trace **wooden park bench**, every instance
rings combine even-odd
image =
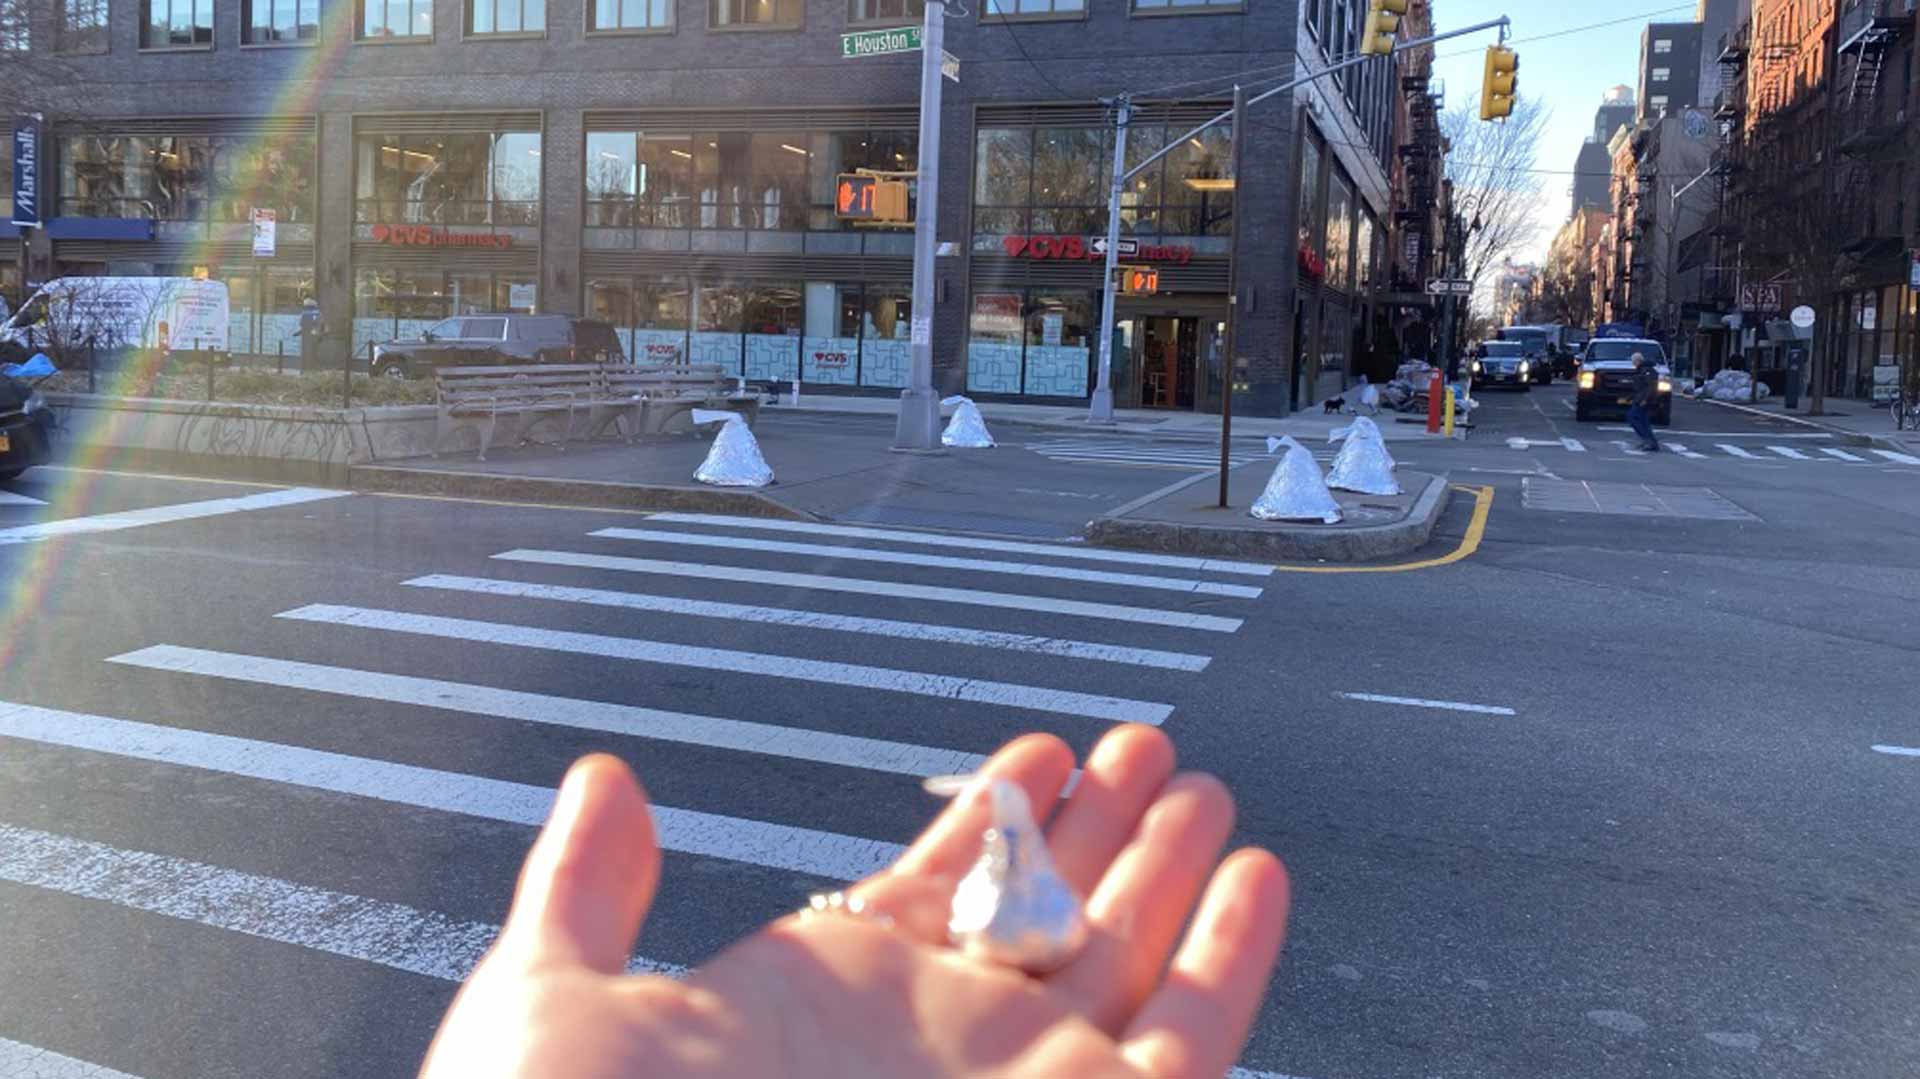
[[[523,442],[533,426],[543,419],[565,417],[560,440],[562,445],[571,431],[575,412],[590,407],[600,385],[600,364],[506,365],[443,367],[434,369],[436,415],[434,450],[436,454],[448,435],[458,428],[471,426],[479,428],[479,461],[484,459],[497,434],[501,419],[506,419]]]
[[[453,431],[466,425],[478,428],[480,461],[499,436],[500,420],[506,419],[524,443],[527,433],[543,419],[564,417],[559,444],[574,436],[576,416],[585,414],[584,438],[598,438],[609,424],[630,443],[636,435],[665,433],[677,418],[697,408],[726,409],[742,413],[750,424],[756,421],[761,398],[757,391],[738,390],[719,364],[645,365],[606,363],[442,367],[434,371],[437,411],[434,444],[435,453]],[[630,431],[620,421],[631,418]]]

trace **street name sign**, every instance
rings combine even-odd
[[[921,29],[916,26],[841,34],[842,58],[853,58],[888,55],[919,51],[921,47]]]

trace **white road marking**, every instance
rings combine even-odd
[[[650,515],[648,520],[748,529],[790,532],[928,546],[981,550],[1237,574],[1251,576],[1271,576],[1276,570],[1272,565],[1254,563],[1048,544],[997,540],[964,536],[760,518],[745,518],[685,513],[659,513]]]
[[[920,777],[971,773],[985,762],[985,756],[955,750],[584,699],[551,696],[486,686],[160,644],[110,658],[110,663],[493,717]]]
[[[1363,693],[1337,692],[1335,696],[1350,700],[1491,715],[1514,716],[1518,713],[1512,708],[1458,702],[1380,695]]]
[[[1664,442],[1662,446],[1685,458],[1696,459],[1707,459],[1707,455],[1693,451],[1683,444],[1672,442]]]
[[[1820,452],[1827,455],[1844,461],[1858,463],[1866,463],[1866,458],[1836,448],[1820,447]]]
[[[58,520],[0,530],[0,545],[34,542],[60,536],[106,532],[286,506],[347,496],[350,492],[308,488],[292,488],[236,497],[152,507],[116,513]]]
[[[1908,465],[1920,465],[1920,457],[1899,452],[1880,449],[1873,449],[1871,452],[1889,460]]]
[[[279,613],[278,618],[439,637],[447,639],[547,650],[716,671],[724,671],[1079,716],[1116,722],[1163,723],[1173,710],[1170,704],[926,672],[823,661],[760,653],[356,607],[317,604]]]
[[[750,582],[757,586],[825,590],[914,600],[962,604],[1227,633],[1237,632],[1243,624],[1242,619],[1167,610],[874,580],[817,575],[574,552],[516,549],[491,556],[499,560],[582,568],[647,573],[733,582]]]
[[[1881,744],[1872,746],[1873,751],[1884,754],[1900,756],[1920,757],[1920,748],[1914,748],[1892,745]]]
[[[1009,650],[1071,658],[1186,671],[1203,671],[1211,661],[1209,656],[945,625],[852,616],[793,609],[737,604],[587,588],[436,574],[403,582],[411,586],[511,597],[543,599],[629,609],[846,632]]]
[[[1565,437],[1560,440],[1562,444],[1568,451],[1576,453],[1582,453],[1586,452],[1586,447],[1581,441],[1570,437]]]
[[[26,495],[15,492],[0,490],[0,506],[43,506],[48,504],[42,500]],[[0,1071],[0,1079],[5,1079],[5,1073]]]
[[[1791,447],[1774,445],[1764,447],[1778,456],[1798,460],[1811,460],[1808,456],[1797,449]]]
[[[448,981],[463,981],[497,936],[498,927],[399,904],[143,851],[137,851],[22,827],[0,824],[0,879]],[[684,976],[684,967],[636,958],[628,967],[631,972]],[[0,1078],[14,1075],[5,1069],[5,1055],[0,1053]],[[91,1075],[84,1071],[49,1075]]]
[[[531,826],[544,823],[556,792],[550,788],[294,746],[0,701],[0,736],[193,768],[426,809]],[[651,808],[663,849],[841,880],[857,880],[890,864],[902,850],[901,845],[859,837],[656,805]]]
[[[127,1073],[60,1054],[49,1050],[0,1037],[0,1079],[137,1079]]]
[[[1758,455],[1752,453],[1743,448],[1731,444],[1721,443],[1716,447],[1734,457],[1753,460],[1759,459]]]
[[[1193,594],[1217,595],[1253,599],[1263,594],[1260,587],[1027,563],[993,561],[855,547],[787,542],[681,532],[614,527],[591,532],[590,536],[633,541],[817,556],[830,559],[871,562],[1089,582]]]

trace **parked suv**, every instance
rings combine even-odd
[[[559,315],[500,314],[472,314],[445,318],[415,337],[375,345],[372,361],[373,374],[396,379],[422,377],[437,367],[553,363],[623,362],[625,358],[614,329],[605,322]]]

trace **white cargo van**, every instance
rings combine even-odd
[[[202,351],[224,355],[229,351],[229,294],[225,282],[177,277],[63,277],[42,284],[0,327],[0,350],[73,352],[86,347],[90,340],[100,351],[142,348],[176,351]]]

